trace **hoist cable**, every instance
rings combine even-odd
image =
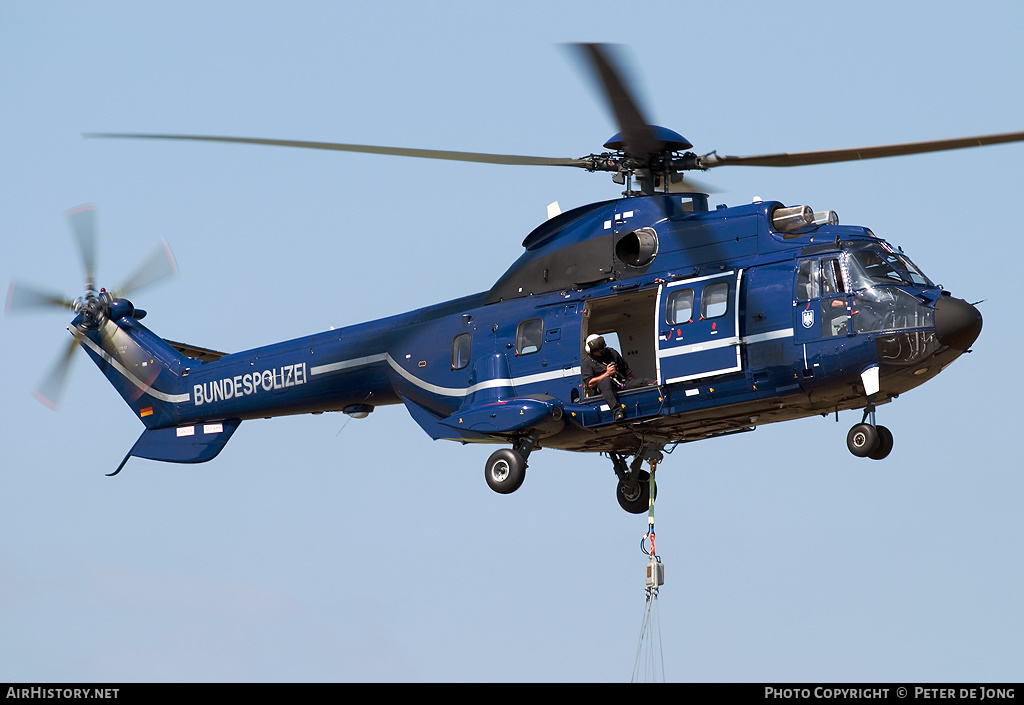
[[[658,608],[657,596],[655,593],[652,609],[654,613],[654,617],[653,622],[656,632],[652,637],[652,647],[654,644],[654,636],[657,638],[657,643],[655,648],[656,654],[660,661],[660,670],[663,682],[665,678],[664,656],[660,623],[660,614]]]
[[[658,680],[657,671],[660,663],[661,680],[664,680],[664,662],[660,626],[657,607],[659,576],[658,569],[651,566],[655,560],[660,565],[660,559],[656,554],[655,544],[654,507],[656,490],[655,479],[656,460],[651,459],[650,463],[648,531],[641,540],[641,551],[649,556],[645,611],[632,674],[631,681],[636,683],[642,655],[645,662],[643,670],[652,682]],[[649,541],[649,551],[644,548],[645,541]]]
[[[639,639],[635,656],[633,671],[630,682],[636,682],[638,668],[643,650],[644,645],[651,612],[652,597],[649,591],[646,602],[640,637]]]
[[[631,682],[636,682],[639,675],[651,681],[659,681],[658,670],[660,665],[660,680],[664,681],[664,663],[657,598],[657,589],[648,590],[643,622],[640,639],[638,643]],[[644,662],[642,669],[640,664],[642,657]]]

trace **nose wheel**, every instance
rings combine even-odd
[[[866,408],[863,421],[852,427],[847,436],[847,446],[851,453],[858,457],[864,457],[876,460],[881,460],[887,457],[893,449],[893,435],[887,427],[879,425],[874,425],[874,406],[870,405]]]

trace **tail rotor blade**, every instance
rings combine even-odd
[[[59,409],[59,403],[67,382],[74,354],[81,338],[81,334],[73,330],[73,338],[67,345],[54,366],[42,382],[33,392],[33,396],[42,404],[55,411]]]
[[[43,308],[66,310],[75,310],[75,304],[73,300],[59,293],[47,290],[12,279],[8,292],[5,310],[8,314]]]
[[[96,208],[92,205],[84,205],[71,210],[67,213],[82,261],[86,282],[86,290],[94,289],[95,275],[96,247]]]
[[[162,240],[153,252],[137,266],[134,272],[118,287],[114,291],[114,295],[118,297],[126,296],[130,293],[151,285],[169,277],[177,277],[178,270],[175,258],[166,240]]]

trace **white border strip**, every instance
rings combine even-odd
[[[745,344],[754,344],[782,338],[791,337],[794,335],[794,328],[780,329],[746,337],[741,341]]]
[[[658,351],[658,358],[663,359],[675,356],[717,349],[741,344],[736,338],[725,338],[725,339],[709,341],[676,347]]]
[[[669,379],[665,381],[666,385],[698,379],[742,370],[740,367],[731,367],[719,370],[703,372],[691,375]]]

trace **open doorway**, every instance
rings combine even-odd
[[[657,375],[657,365],[655,349],[655,321],[657,298],[657,288],[644,291],[635,291],[587,302],[584,309],[581,337],[581,355],[586,355],[584,344],[590,334],[602,335],[608,345],[619,351],[634,377],[645,377],[655,379]],[[599,396],[594,390],[585,389],[586,397]]]

